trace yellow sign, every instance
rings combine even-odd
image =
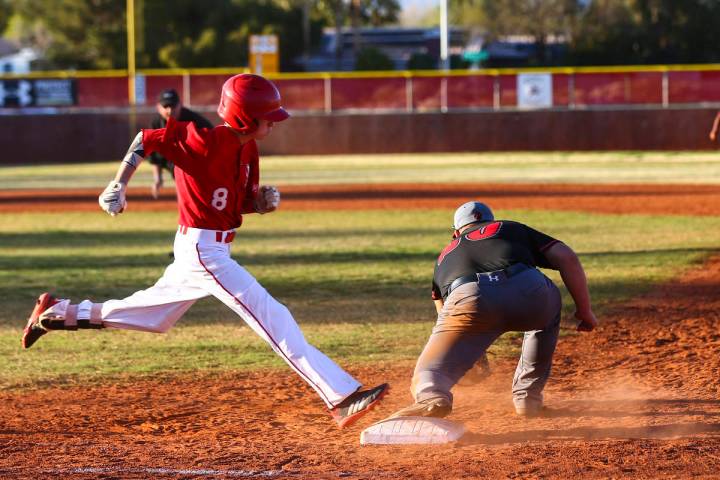
[[[249,45],[249,67],[252,72],[260,75],[268,73],[277,73],[279,70],[279,44],[277,35],[251,35]]]

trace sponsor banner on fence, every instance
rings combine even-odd
[[[249,65],[252,72],[258,74],[271,73],[275,73],[279,71],[279,43],[277,35],[251,35],[249,47]]]
[[[145,104],[147,100],[147,87],[146,76],[142,74],[137,74],[135,77],[135,103],[139,105]]]
[[[77,88],[75,79],[7,79],[0,81],[0,107],[39,107],[72,106],[77,104]]]
[[[517,76],[517,106],[520,108],[549,108],[553,106],[553,93],[552,74],[548,73],[519,73]]]

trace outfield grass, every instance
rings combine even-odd
[[[567,152],[545,153],[510,152],[506,153],[416,154],[309,156],[286,156],[264,157],[262,161],[263,182],[281,185],[303,184],[440,182],[462,182],[541,183],[720,183],[720,152]],[[102,189],[114,175],[119,159],[111,162],[65,166],[0,167],[0,189],[85,187]],[[152,176],[148,165],[143,165],[133,181],[133,185],[150,185]],[[168,177],[167,185],[172,186],[172,180]]]
[[[166,335],[119,331],[53,332],[28,351],[20,350],[21,328],[37,294],[47,288],[74,300],[120,298],[154,282],[166,267],[175,227],[174,212],[130,212],[114,219],[99,213],[39,214],[0,214],[0,293],[4,302],[0,317],[0,388],[106,380],[121,376],[161,372],[278,367],[282,363],[236,316],[214,299],[203,299]],[[429,291],[434,259],[449,239],[450,212],[446,210],[407,210],[395,211],[280,212],[263,216],[248,216],[233,246],[233,256],[277,297],[291,308],[310,341],[340,362],[410,361],[418,355],[435,319]],[[720,248],[720,217],[656,217],[641,215],[598,215],[568,212],[498,211],[497,216],[523,221],[563,240],[576,249],[586,267],[599,313],[673,276]],[[499,356],[513,353],[518,337],[510,335],[492,349]]]

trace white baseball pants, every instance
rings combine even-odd
[[[330,408],[339,403],[362,385],[326,356],[307,342],[289,310],[275,299],[241,266],[230,257],[230,245],[235,232],[197,229],[180,226],[175,238],[174,249],[175,260],[153,287],[137,292],[122,300],[109,300],[102,304],[101,317],[105,327],[161,333],[168,331],[197,299],[211,295],[223,302],[242,318],[259,336],[269,343],[275,352],[313,388]]]

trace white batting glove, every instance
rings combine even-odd
[[[126,195],[126,191],[127,185],[121,182],[111,181],[99,197],[99,204],[102,209],[112,216],[115,216],[123,212],[127,206]]]
[[[280,201],[280,193],[275,186],[261,186],[256,199],[256,211],[259,213],[267,213],[275,210],[278,208]]]

